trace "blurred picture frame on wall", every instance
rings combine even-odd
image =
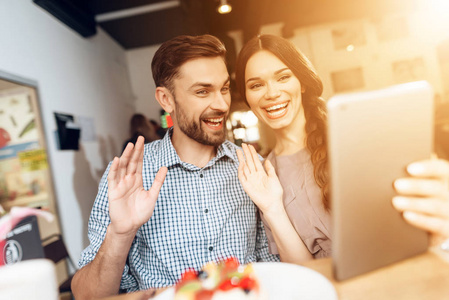
[[[335,93],[349,92],[351,91],[360,90],[365,87],[365,82],[363,73],[363,69],[364,68],[360,67],[353,68],[334,72],[331,73],[332,86]]]
[[[386,17],[373,20],[374,27],[375,25],[377,38],[379,42],[386,42],[408,37],[409,35],[409,28],[408,19],[404,16],[389,16],[391,17]]]
[[[421,56],[416,58],[392,62],[392,69],[394,82],[398,84],[403,83],[422,80],[426,80],[426,69],[424,60]]]

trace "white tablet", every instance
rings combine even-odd
[[[406,176],[406,165],[414,161],[430,158],[433,147],[433,92],[431,87],[426,81],[418,81],[394,86],[380,90],[334,96],[327,102],[328,116],[328,138],[331,204],[333,220],[332,247],[332,255],[335,279],[343,280],[390,264],[425,251],[428,245],[427,234],[405,222],[399,212],[393,208],[391,201],[395,194],[392,183],[395,179]]]

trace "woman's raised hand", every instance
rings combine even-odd
[[[283,195],[283,190],[273,167],[270,162],[266,160],[264,169],[257,153],[252,145],[242,144],[244,155],[240,149],[237,150],[237,154],[239,162],[238,175],[240,181],[245,191],[263,213],[277,212],[279,209],[283,209],[282,197]]]
[[[406,221],[415,226],[430,232],[431,234],[431,245],[439,244],[443,241],[449,239],[449,162],[439,159],[431,159],[413,163],[407,166],[407,171],[412,177],[397,179],[394,183],[394,187],[399,195],[393,198],[393,204],[396,209],[403,212],[403,216]]]
[[[144,139],[141,135],[137,140],[135,147],[131,142],[127,145],[120,158],[115,157],[109,171],[108,178],[108,188],[109,210],[111,221],[111,226],[115,233],[120,234],[127,234],[134,235],[141,226],[149,220],[154,210],[158,195],[167,173],[167,168],[163,167],[158,171],[151,187],[148,191],[143,189],[142,172],[144,148]]]

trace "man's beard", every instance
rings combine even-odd
[[[177,104],[175,110],[178,125],[180,129],[185,135],[199,143],[205,145],[217,147],[225,141],[226,137],[226,113],[211,113],[206,115],[204,114],[201,115],[198,121],[193,120],[189,120],[182,110]],[[203,119],[217,118],[218,117],[224,117],[223,121],[222,130],[211,133],[204,131],[201,127],[201,123]]]

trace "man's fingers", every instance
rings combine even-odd
[[[168,170],[167,167],[161,167],[156,174],[152,185],[149,191],[150,198],[154,200],[155,201],[157,200],[160,190],[163,184]]]
[[[119,159],[118,157],[114,157],[113,161],[109,170],[108,177],[107,175],[108,184],[108,188],[111,189],[116,187],[117,183],[116,177],[117,177],[119,163]]]
[[[408,165],[407,170],[411,175],[421,177],[439,177],[449,179],[449,164],[447,161],[440,159],[428,159],[430,160],[425,160],[412,163]]]
[[[139,136],[136,142],[131,158],[127,167],[127,174],[131,174],[136,173],[136,169],[139,174],[139,165],[140,167],[140,174],[142,165],[141,161],[143,161],[144,143],[144,138],[141,136]]]
[[[449,236],[449,222],[446,220],[441,218],[428,216],[426,215],[420,214],[413,212],[406,211],[403,215],[404,219],[411,224],[417,227],[430,232],[435,233],[440,235]]]
[[[449,200],[445,199],[437,198],[422,198],[406,197],[398,196],[393,198],[393,204],[396,209],[400,211],[409,211],[417,213],[425,214],[445,218],[449,220]]]
[[[125,176],[127,171],[128,163],[133,153],[133,150],[134,146],[132,143],[128,143],[128,144],[122,154],[119,161],[119,167],[118,174],[120,179],[124,177]]]
[[[399,194],[407,195],[424,196],[430,196],[447,195],[447,183],[443,180],[428,179],[410,178],[401,178],[394,181],[394,187]]]
[[[144,149],[143,147],[142,150],[140,153],[137,165],[137,168],[136,173],[140,175],[141,177],[143,166]]]

